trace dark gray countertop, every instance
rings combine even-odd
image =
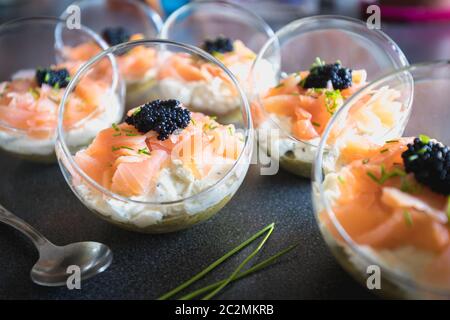
[[[276,222],[276,230],[255,261],[259,261],[294,243],[299,243],[298,247],[276,265],[230,286],[218,297],[225,299],[322,299],[371,298],[375,297],[347,275],[334,259],[321,237],[312,212],[309,180],[293,177],[282,171],[277,176],[260,176],[258,167],[252,166],[242,186],[236,195],[224,209],[209,221],[185,231],[163,235],[146,235],[127,232],[112,226],[93,216],[78,200],[66,184],[56,164],[46,166],[28,163],[1,153],[0,158],[0,203],[33,225],[57,244],[88,240],[104,242],[114,251],[114,262],[106,272],[82,284],[82,289],[71,291],[65,288],[45,288],[32,284],[28,274],[38,256],[32,245],[17,232],[4,225],[0,225],[0,299],[152,299],[181,283],[264,226],[272,222]],[[450,57],[450,25],[383,25],[382,28],[397,41],[411,62]],[[242,253],[201,282],[205,284],[225,276],[244,258]],[[3,11],[0,18],[16,16]]]

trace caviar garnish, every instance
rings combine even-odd
[[[174,131],[186,128],[189,124],[191,120],[190,113],[188,109],[183,108],[181,102],[173,99],[169,100],[158,100],[160,99],[147,103],[140,107],[140,111],[129,116],[125,120],[126,123],[134,126],[140,133],[146,133],[152,130],[158,132],[158,140],[166,140]]]
[[[333,64],[326,64],[318,58],[317,60],[312,66],[310,70],[309,75],[299,84],[305,88],[327,88],[330,81],[334,90],[338,89],[341,90],[350,87],[352,84],[352,69],[342,67],[341,63],[337,62]]]
[[[42,86],[42,84],[47,84],[55,88],[63,88],[67,87],[67,86],[70,81],[70,74],[66,68],[58,69],[40,68],[36,70],[35,78],[39,86]]]
[[[405,169],[407,173],[413,173],[416,180],[420,183],[429,187],[435,192],[445,195],[450,195],[450,151],[449,147],[435,141],[433,141],[427,136],[422,135],[414,139],[413,143],[407,144],[407,150],[402,153],[402,158],[404,163]]]
[[[235,49],[234,48],[232,41],[228,38],[222,37],[224,36],[220,36],[213,40],[209,39],[205,40],[201,47],[202,47],[202,49],[211,54],[218,53],[224,53],[231,52]]]
[[[107,28],[102,31],[102,36],[105,41],[111,46],[112,46],[129,41],[129,40],[131,36],[130,32],[125,28],[123,27],[109,27],[111,28]]]

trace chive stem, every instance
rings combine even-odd
[[[193,277],[167,293],[156,299],[159,300],[165,300],[171,297],[189,286],[203,277],[222,263],[236,253],[240,251],[251,243],[256,239],[269,230],[273,230],[275,224],[271,223],[256,233],[251,237],[230,251],[201,271]]]
[[[234,278],[233,277],[232,282],[236,281],[249,275],[259,271],[262,269],[275,263],[278,258],[286,254],[295,248],[300,244],[296,244],[288,247],[275,254],[263,261],[240,273]],[[180,298],[179,300],[189,300],[194,298],[201,294],[212,290],[224,283],[228,279],[223,279],[207,286],[198,289]]]

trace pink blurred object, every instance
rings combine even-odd
[[[363,14],[365,15],[367,6],[374,4],[378,5],[380,7],[382,19],[416,22],[446,21],[450,21],[450,1],[445,0],[437,1],[420,1],[362,1]]]

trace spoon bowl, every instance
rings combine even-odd
[[[75,280],[83,281],[106,270],[112,262],[113,258],[112,252],[106,245],[96,242],[82,242],[74,243],[64,246],[56,246],[30,225],[0,205],[0,221],[18,230],[28,237],[34,244],[39,252],[39,259],[33,267],[30,273],[32,281],[39,285],[52,287],[68,285],[69,277],[74,276]]]
[[[107,269],[113,260],[113,256],[112,252],[106,245],[96,242],[79,242],[63,246],[57,246],[50,244],[41,249],[39,259],[33,267],[30,274],[32,281],[39,285],[48,286],[62,286],[67,284],[67,280],[69,276],[74,275],[79,276],[83,281]]]

